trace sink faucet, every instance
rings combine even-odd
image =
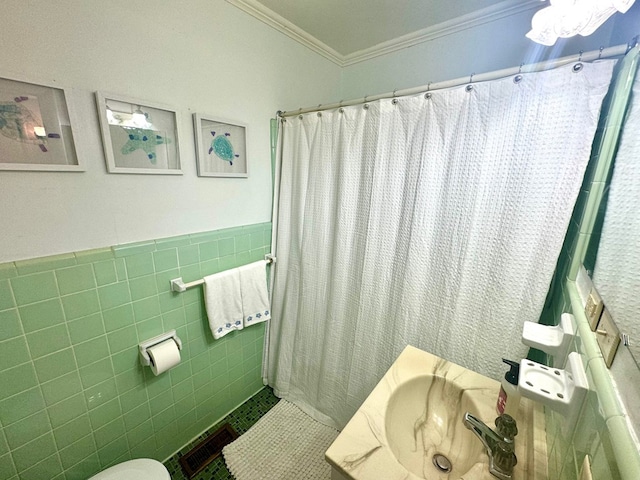
[[[463,421],[464,425],[474,433],[480,440],[486,449],[489,459],[489,472],[501,480],[512,480],[513,467],[517,464],[517,460],[514,450],[514,437],[518,434],[516,422],[510,415],[506,414],[501,415],[495,420],[496,430],[494,431],[480,420],[466,411]]]

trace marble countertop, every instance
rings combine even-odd
[[[496,416],[495,406],[500,386],[499,382],[408,345],[326,452],[326,460],[346,478],[357,480],[421,480],[427,478],[449,479],[460,478],[461,472],[466,480],[487,480],[496,479],[488,472],[488,458],[480,442],[463,424],[462,417],[467,410],[493,429]],[[516,420],[519,432],[515,439],[517,462],[514,471],[513,480],[542,480],[547,478],[547,458],[543,408],[528,399],[522,398]],[[454,470],[449,474],[439,472],[436,476],[429,470],[434,449],[423,447],[434,443],[439,446],[434,450],[445,450],[454,465]],[[392,394],[400,388],[405,388],[409,382],[425,382],[423,389],[412,387],[412,398],[425,392],[420,398],[404,399]],[[409,433],[400,438],[397,432],[406,422]],[[455,464],[464,464],[463,471],[455,472]],[[432,411],[436,404],[444,416]],[[413,464],[406,468],[396,458],[402,456],[404,465]],[[442,418],[446,419],[446,425],[442,425]],[[439,379],[432,382],[430,376]]]

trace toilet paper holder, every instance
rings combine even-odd
[[[172,330],[152,338],[140,343],[139,346],[140,361],[143,366],[151,366],[151,360],[149,354],[147,350],[148,349],[165,341],[171,339],[177,344],[178,350],[182,350],[182,342],[177,335],[175,330]]]

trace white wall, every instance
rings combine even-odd
[[[552,58],[576,54],[581,50],[585,51],[596,50],[601,46],[612,46],[611,36],[617,16],[613,17],[590,37],[577,37],[567,40],[559,40],[554,47],[539,46],[524,36],[531,29],[531,18],[536,9],[467,29],[389,54],[343,68],[342,98],[348,100],[423,85],[433,82],[448,80],[517,66],[524,62],[528,64]],[[626,43],[632,35],[621,42]]]
[[[277,110],[332,101],[339,96],[340,68],[222,0],[110,0],[106,1],[68,0],[49,1],[1,0],[0,11],[3,25],[0,31],[0,76],[72,88],[70,101],[80,119],[75,128],[75,149],[86,165],[86,173],[61,173],[0,171],[0,262],[10,261],[247,224],[270,221],[271,189],[269,138],[269,120]],[[183,134],[180,144],[184,176],[107,174],[93,94],[97,89],[171,105],[177,108]],[[247,152],[251,171],[249,179],[197,178],[191,114],[196,111],[249,124]]]

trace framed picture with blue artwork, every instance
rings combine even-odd
[[[197,113],[193,115],[194,121],[198,177],[248,177],[248,161],[246,153],[246,125],[217,118]]]
[[[108,173],[182,175],[179,147],[179,140],[177,114],[175,110],[165,105],[131,98],[119,95],[96,92],[96,99]]]
[[[73,117],[73,110],[69,105],[69,92],[59,87],[4,78],[0,78],[0,170],[47,171],[85,171],[76,153],[72,125],[77,123]]]

